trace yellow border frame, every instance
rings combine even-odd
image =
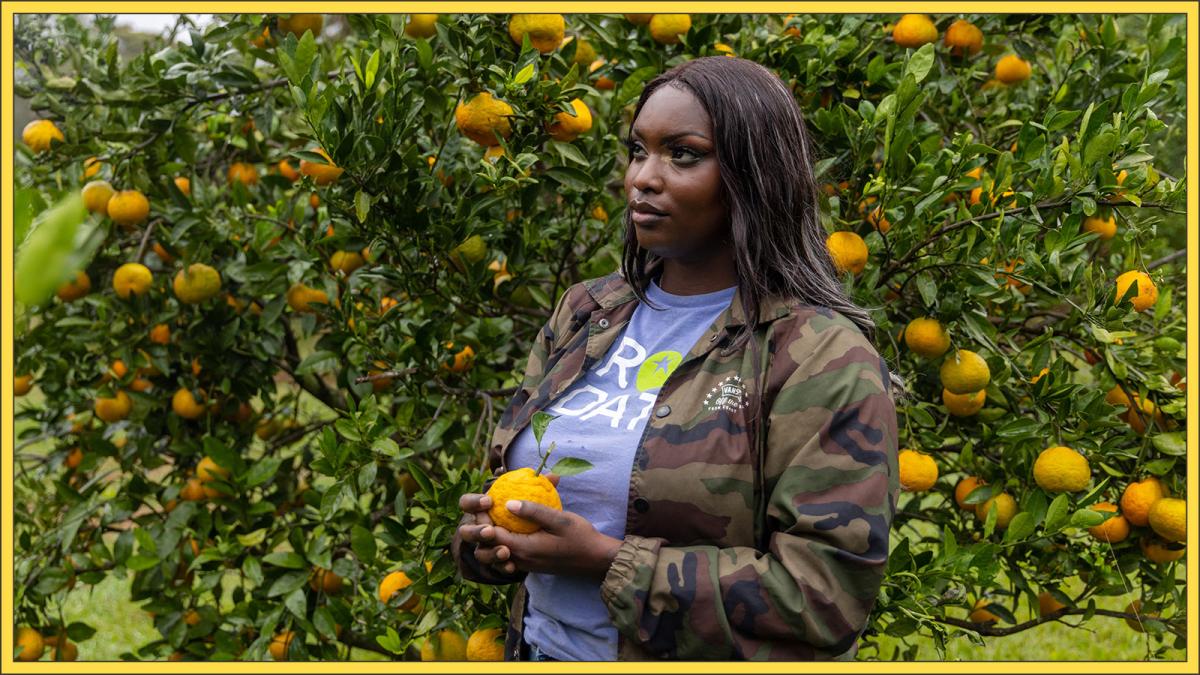
[[[1187,239],[1188,419],[1196,419],[1200,369],[1197,314],[1200,227],[1198,223],[1197,132],[1200,127],[1200,81],[1197,70],[1200,59],[1200,7],[1191,2],[1059,2],[747,2],[736,5],[738,13],[897,13],[918,12],[937,14],[968,9],[973,13],[1175,13],[1187,15],[1187,185],[1187,209],[1192,216]],[[239,13],[289,10],[328,11],[329,2],[108,2],[34,2],[13,0],[2,5],[3,126],[0,202],[3,206],[0,248],[0,302],[2,308],[0,370],[0,440],[14,438],[13,358],[13,179],[14,136],[6,132],[13,127],[13,27],[16,13],[153,13],[178,13],[182,4],[195,13]],[[0,669],[7,673],[225,673],[251,670],[266,673],[387,673],[406,672],[449,673],[482,668],[464,663],[332,662],[280,663],[181,663],[169,666],[161,662],[18,663],[13,661],[13,521],[14,495],[12,446],[2,443],[2,530],[3,623],[0,627]],[[488,672],[564,672],[581,673],[636,672],[690,673],[891,672],[926,674],[970,671],[982,673],[1042,672],[1050,662],[975,661],[955,663],[921,662],[781,663],[774,664],[714,662],[578,664],[556,663],[490,663]],[[729,2],[366,2],[337,3],[337,10],[363,12],[433,11],[463,13],[535,12],[550,9],[572,13],[612,13],[632,10],[669,12],[712,13],[730,10]],[[1188,599],[1187,661],[1181,662],[1054,662],[1054,670],[1061,673],[1196,673],[1200,668],[1200,627],[1197,620],[1200,598],[1194,592]],[[1198,531],[1198,428],[1195,424],[1188,425],[1187,500],[1191,510],[1187,528],[1189,542],[1199,542]],[[1194,551],[1187,558],[1187,587],[1196,589],[1198,562]]]

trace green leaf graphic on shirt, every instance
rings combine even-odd
[[[682,361],[682,354],[675,351],[662,351],[648,357],[639,368],[636,380],[636,386],[639,391],[646,391],[661,387],[669,376],[679,365]]]

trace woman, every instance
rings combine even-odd
[[[874,324],[844,295],[827,252],[817,214],[813,161],[800,112],[788,88],[764,66],[725,56],[689,60],[648,83],[639,100],[630,129],[625,246],[621,271],[567,290],[532,349],[522,386],[508,407],[488,451],[496,472],[539,464],[529,418],[541,409],[557,416],[542,440],[558,444],[554,455],[586,458],[595,468],[558,480],[563,512],[520,500],[507,503],[514,513],[543,525],[542,531],[523,536],[490,524],[490,497],[468,493],[459,502],[465,514],[452,548],[465,578],[487,583],[523,582],[514,600],[506,658],[542,660],[683,659],[852,659],[882,580],[897,492],[896,422],[887,369],[870,342]]]

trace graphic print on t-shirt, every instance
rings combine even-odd
[[[665,350],[647,356],[645,348],[635,339],[626,335],[604,365],[593,373],[593,380],[599,379],[601,387],[589,382],[571,392],[550,406],[550,413],[578,418],[581,422],[604,417],[611,428],[633,430],[647,417],[656,399],[655,393],[684,359],[679,351]],[[637,389],[628,392],[631,384]]]

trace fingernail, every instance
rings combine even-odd
[[[483,526],[480,531],[480,536],[487,538],[492,537],[494,533],[491,526]]]
[[[491,500],[490,496],[483,496],[479,501],[479,506],[486,509],[491,507]]]
[[[519,513],[521,506],[521,502],[518,500],[509,500],[506,504],[506,508],[511,512],[515,513]]]

